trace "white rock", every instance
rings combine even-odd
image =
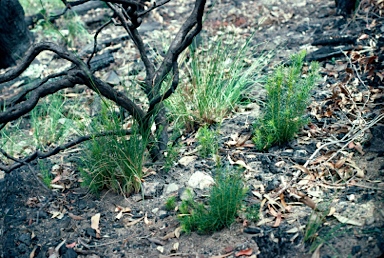
[[[213,178],[209,175],[203,172],[197,171],[191,176],[187,184],[189,186],[192,188],[204,189],[214,184],[214,182]]]
[[[156,195],[156,192],[159,186],[159,182],[145,182],[143,183],[144,195],[146,197],[152,197]]]
[[[192,162],[196,160],[197,158],[197,156],[185,156],[181,158],[178,162],[180,164],[186,167],[187,166]]]
[[[165,196],[166,195],[173,192],[177,192],[179,190],[179,186],[177,184],[173,183],[169,184],[166,188],[164,194],[165,192]]]

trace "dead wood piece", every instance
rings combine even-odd
[[[353,46],[348,46],[336,48],[328,46],[321,48],[311,53],[306,56],[306,61],[310,62],[313,61],[321,61],[332,58],[333,57],[337,57],[343,55],[343,52],[348,51],[353,49]]]
[[[330,45],[334,46],[343,45],[355,44],[357,39],[357,37],[353,36],[327,36],[329,37],[325,37],[314,40],[312,44],[313,46],[318,45]]]

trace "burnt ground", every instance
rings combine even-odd
[[[249,190],[246,203],[262,203],[262,220],[258,222],[245,222],[241,216],[231,227],[210,235],[186,234],[178,235],[176,213],[164,210],[164,202],[171,196],[180,197],[191,175],[198,171],[212,174],[214,161],[197,156],[187,164],[179,160],[195,149],[197,143],[193,143],[194,134],[184,135],[178,159],[171,171],[162,172],[160,166],[154,165],[149,168],[157,173],[146,178],[145,198],[140,194],[125,197],[106,191],[95,197],[79,186],[79,174],[76,167],[77,153],[68,151],[47,160],[47,165],[62,172],[65,190],[46,190],[37,179],[39,166],[35,163],[12,172],[0,180],[0,257],[48,257],[49,248],[55,248],[65,240],[60,250],[61,257],[231,257],[240,256],[239,251],[250,249],[249,257],[311,257],[311,244],[303,241],[313,211],[304,199],[308,198],[320,206],[324,203],[333,208],[322,219],[321,227],[313,234],[314,241],[321,240],[323,244],[312,257],[380,257],[384,252],[383,180],[384,176],[384,125],[378,120],[383,113],[383,16],[383,7],[373,1],[363,1],[357,15],[345,19],[337,14],[333,1],[290,1],[250,2],[240,1],[221,1],[211,10],[205,23],[204,33],[211,36],[219,30],[245,37],[255,32],[254,43],[268,42],[259,47],[262,51],[275,50],[274,64],[283,61],[291,54],[305,48],[309,52],[308,60],[320,60],[323,80],[314,91],[310,108],[311,124],[303,129],[296,139],[283,146],[274,147],[266,153],[256,152],[251,144],[229,144],[230,140],[238,142],[238,136],[246,135],[255,116],[254,106],[242,108],[223,121],[220,131],[221,160],[229,164],[239,159],[248,165],[243,179]],[[166,28],[172,28],[176,20],[188,11],[189,3],[170,3],[170,9],[159,9],[157,14],[148,18],[149,32],[160,24]],[[131,208],[131,212],[118,220],[116,206]],[[100,213],[99,233],[91,228],[91,218]],[[194,189],[197,198],[201,198],[207,191]],[[170,185],[177,186],[172,192]],[[350,52],[341,52],[340,48]],[[303,198],[297,198],[299,192]]]

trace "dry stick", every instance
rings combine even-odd
[[[340,149],[335,153],[328,159],[327,158],[327,162],[331,160],[346,147],[353,141],[357,138],[364,132],[376,124],[381,120],[384,118],[384,114],[381,115],[377,117],[369,123],[368,124],[368,125],[359,131]]]
[[[91,68],[90,63],[91,60],[95,54],[97,50],[97,38],[100,32],[106,27],[112,23],[112,20],[109,20],[109,21],[105,23],[99,28],[97,30],[95,33],[94,38],[94,47],[92,52],[90,56],[87,61],[87,65],[89,69]]]
[[[364,109],[368,102],[370,97],[370,93],[369,89],[361,78],[361,77],[358,72],[356,66],[353,64],[351,60],[348,56],[344,50],[343,52],[340,48],[341,51],[347,59],[349,63],[355,72],[356,75],[358,79],[365,88],[368,89],[368,95],[366,100],[362,108],[362,110]]]

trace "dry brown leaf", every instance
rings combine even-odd
[[[75,220],[83,220],[86,219],[80,216],[75,215],[72,213],[68,213],[68,216]]]
[[[144,219],[144,217],[140,217],[142,218],[137,219],[126,224],[126,226],[129,226],[127,227],[132,226],[136,224],[142,220]]]
[[[115,217],[115,219],[120,220],[122,218],[123,214],[123,213],[121,210]]]
[[[281,225],[282,216],[280,212],[279,212],[276,217],[276,219],[274,225],[271,227],[279,227],[280,223]]]
[[[311,258],[320,258],[320,248],[321,248],[323,244],[321,243],[316,249],[312,255]]]
[[[247,133],[249,134],[242,134],[237,140],[236,146],[238,147],[244,145],[247,140],[249,140],[252,135],[252,133]]]
[[[144,222],[147,226],[148,225],[152,224],[152,221],[149,221],[147,217],[147,213],[146,211],[144,218]]]
[[[161,253],[165,252],[164,251],[164,247],[162,246],[157,246],[156,249]]]
[[[156,238],[147,238],[147,240],[157,245],[159,245],[164,246],[166,243]]]
[[[359,142],[355,144],[354,148],[362,155],[366,154],[365,153],[363,150],[363,148]]]
[[[53,184],[59,181],[60,181],[61,177],[61,175],[57,175],[51,182],[51,184]]]
[[[312,199],[307,196],[305,196],[300,199],[298,200],[303,203],[312,209],[315,209],[316,207],[316,205]]]
[[[34,258],[35,257],[35,253],[37,249],[38,246],[36,245],[31,252],[29,256],[29,258]]]
[[[241,256],[245,255],[243,256],[248,256],[252,255],[253,251],[251,248],[247,248],[249,249],[242,250],[236,253],[235,256],[237,257]]]
[[[123,207],[118,205],[116,205],[115,212],[116,212],[120,211],[124,213],[128,213],[131,212],[131,209],[127,207]]]
[[[99,223],[101,214],[99,213],[95,214],[95,215],[91,217],[91,228],[95,230],[98,233],[100,233],[99,227]]]
[[[303,167],[305,166],[299,165],[298,164],[291,167],[294,168],[298,169],[303,172],[309,175],[311,174],[309,170],[307,169],[309,168]]]
[[[274,209],[272,205],[268,204],[268,208],[269,212],[272,216],[277,217],[278,216],[278,212]]]
[[[283,207],[287,212],[290,212],[291,210],[291,206],[287,205],[284,198],[284,194],[282,192],[280,195],[280,200]]]
[[[253,171],[253,169],[244,162],[244,161],[240,159],[235,162],[233,163],[239,165],[244,168],[248,169],[249,171]]]
[[[331,216],[336,212],[336,208],[335,207],[331,207],[327,216]]]
[[[170,232],[161,238],[163,240],[167,240],[173,238],[175,238],[175,231],[171,231],[173,232]]]
[[[197,156],[185,156],[183,157],[177,162],[181,165],[185,166],[185,167],[189,165],[189,164],[197,159]]]
[[[179,227],[175,229],[175,237],[178,238],[180,237],[181,231],[181,227]]]
[[[229,256],[233,254],[233,252],[229,252],[231,253],[222,254],[224,255],[213,256],[210,258],[224,258]]]
[[[66,244],[66,247],[69,248],[74,248],[76,246],[76,242],[74,242],[70,244]]]
[[[174,243],[172,247],[171,252],[177,252],[179,248],[179,242],[175,242],[177,243]]]
[[[346,159],[345,158],[341,158],[341,159],[337,161],[334,165],[335,168],[338,169],[342,167],[345,163]]]
[[[362,226],[365,224],[363,223],[353,219],[350,219],[341,215],[337,214],[333,214],[333,215],[338,221],[342,223],[347,224],[358,226]]]

